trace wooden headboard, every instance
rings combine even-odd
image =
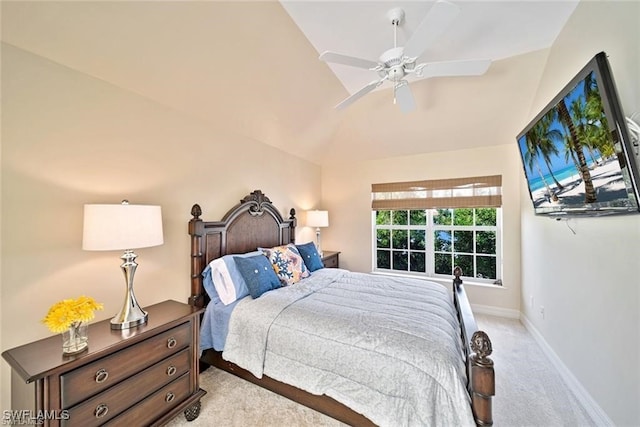
[[[243,198],[240,202],[227,212],[221,221],[206,222],[201,219],[202,211],[198,204],[194,204],[191,210],[192,219],[188,222],[188,230],[191,237],[191,295],[189,299],[190,304],[199,307],[204,307],[209,300],[203,287],[203,282],[201,274],[206,265],[212,260],[228,254],[238,254],[253,251],[260,247],[271,247],[295,242],[295,230],[296,224],[295,209],[291,208],[289,219],[284,219],[268,198],[258,189]]]

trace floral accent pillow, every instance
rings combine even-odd
[[[283,285],[292,285],[304,278],[309,277],[310,274],[304,263],[303,259],[298,250],[293,244],[289,244],[270,248],[259,248],[270,261],[277,276]]]

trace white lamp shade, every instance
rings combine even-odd
[[[155,246],[163,244],[163,235],[161,206],[122,204],[86,204],[84,210],[83,249],[100,251],[115,250],[125,250]]]
[[[312,210],[307,212],[307,226],[314,227],[328,227],[329,225],[328,211],[322,210]]]

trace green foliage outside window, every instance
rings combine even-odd
[[[452,248],[452,232],[450,231],[439,230],[434,232],[434,250],[437,251],[447,252],[451,252]]]
[[[434,216],[434,224],[439,225],[451,225],[452,221],[453,214],[453,210],[451,209],[438,209],[437,211],[437,215]]]
[[[403,210],[401,211],[391,211],[392,213],[392,224],[395,225],[407,225],[408,223],[408,212]]]
[[[410,244],[409,248],[412,250],[425,250],[426,246],[426,242],[425,240],[426,236],[426,232],[423,228],[423,230],[410,230]]]
[[[391,269],[391,256],[390,258],[391,251],[386,250],[378,250],[377,253],[377,264],[378,268],[385,269]]]
[[[410,224],[413,225],[426,225],[427,216],[425,210],[411,210],[410,213]]]
[[[426,254],[423,252],[410,252],[410,270],[414,272],[419,272],[423,273],[426,272]]]
[[[474,223],[474,209],[464,208],[454,209],[453,224],[457,226],[472,226]]]
[[[408,251],[393,251],[393,270],[409,271],[408,264]]]
[[[457,209],[379,211],[375,212],[376,228],[376,268],[387,270],[451,276],[455,265],[461,266],[466,277],[494,280],[498,279],[498,256],[497,252],[498,220],[498,212],[496,208],[455,208]]]
[[[469,274],[474,271],[473,264],[473,255],[454,254],[454,265],[461,267],[464,275],[469,276],[473,276],[473,274]]]
[[[473,253],[473,231],[466,231],[454,230],[453,248],[454,252]]]
[[[496,278],[497,271],[496,270],[496,258],[487,256],[477,256],[476,259],[477,266],[476,273],[476,277],[481,278],[485,278],[492,279]]]
[[[390,248],[391,244],[390,230],[386,229],[378,229],[377,231],[376,229],[377,243],[377,247],[380,248]]]
[[[435,273],[438,274],[450,275],[453,271],[452,256],[451,254],[441,253],[435,253]]]
[[[493,208],[477,208],[476,211],[476,225],[481,226],[497,226],[497,209]]]
[[[496,233],[493,231],[476,231],[476,248],[475,252],[485,254],[496,254]]]
[[[408,249],[408,230],[391,230],[392,241],[392,245],[393,249]]]
[[[391,224],[391,211],[386,210],[384,211],[376,211],[376,224],[379,225],[387,225]]]

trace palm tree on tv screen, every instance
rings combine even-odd
[[[553,192],[548,184],[537,160],[540,155],[546,164],[550,175],[559,191],[564,188],[555,176],[551,164],[551,156],[560,154],[559,153],[554,141],[563,139],[561,133],[555,129],[551,129],[551,125],[553,121],[553,117],[550,113],[545,114],[541,119],[526,135],[527,151],[525,154],[525,158],[530,170],[533,170],[534,166],[547,190],[548,195],[552,200],[557,201],[557,195]]]
[[[576,126],[576,131],[583,146],[587,151],[591,159],[592,165],[600,166],[598,155],[594,152],[599,151],[600,142],[597,133],[599,128],[596,126],[590,126],[591,121],[587,118],[587,109],[582,97],[578,97],[571,104],[570,110],[572,121]]]
[[[585,203],[593,203],[597,201],[597,196],[584,154],[578,133],[575,127],[565,101],[563,97],[557,105],[558,118],[569,131],[569,142],[572,146],[577,156],[579,169],[578,170],[585,185]]]

